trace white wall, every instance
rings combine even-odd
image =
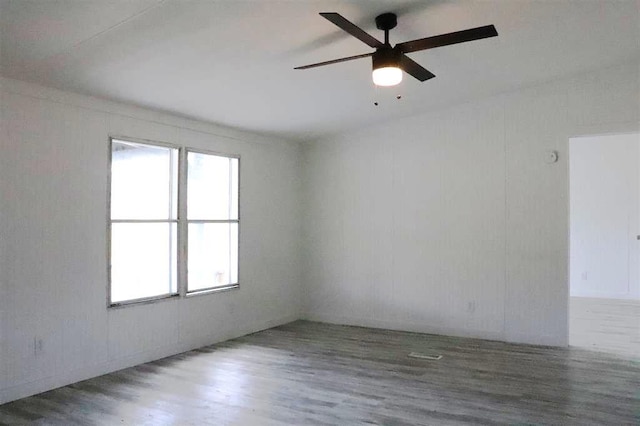
[[[308,145],[302,162],[297,145],[99,100],[0,78],[0,326],[0,403],[16,398],[299,318],[300,294],[305,291],[305,317],[325,321],[560,345],[567,344],[568,252],[568,136],[639,130],[639,63],[634,63],[402,120]],[[118,309],[106,309],[106,192],[107,138],[109,134],[159,140],[242,154],[241,290]],[[560,163],[549,165],[543,161],[548,150],[560,151]],[[304,204],[303,227],[299,218],[300,193]]]
[[[305,150],[305,241],[305,316],[312,320],[554,345],[567,345],[569,215],[568,136],[638,129],[640,121],[639,64],[634,63],[457,106],[310,143]],[[560,161],[552,165],[545,162],[547,151],[559,151]]]
[[[570,143],[570,280],[571,296],[628,299],[640,299],[639,266],[638,262],[640,241],[635,238],[640,234],[640,213],[639,209],[640,195],[640,133],[571,138]]]
[[[1,83],[0,200],[0,403],[101,374],[298,319],[300,315],[299,208],[300,147],[292,144],[157,113],[4,79]],[[241,155],[241,217],[240,290],[115,309],[106,309],[106,219],[108,135],[119,135],[181,144]]]

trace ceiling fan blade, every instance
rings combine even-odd
[[[374,52],[364,54],[341,58],[313,64],[302,66],[296,67],[293,69],[305,69],[323,66],[337,63],[349,61],[353,60],[372,56]]]
[[[400,65],[403,70],[418,80],[422,82],[435,77],[435,75],[411,59],[405,55],[402,55],[400,61]]]
[[[493,25],[489,25],[487,26],[479,27],[420,39],[399,43],[395,46],[398,48],[404,53],[419,51],[449,45],[498,36],[497,31]]]
[[[331,12],[325,12],[319,14],[346,32],[362,41],[371,47],[375,48],[382,47],[384,44],[339,14]]]

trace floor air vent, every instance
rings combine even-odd
[[[412,358],[428,360],[438,360],[442,359],[442,355],[432,355],[424,354],[416,352],[412,352],[408,354],[408,357]]]

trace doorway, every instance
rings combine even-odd
[[[570,138],[569,142],[570,180],[570,290],[569,345],[578,347],[640,358],[640,133]]]

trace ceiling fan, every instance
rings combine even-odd
[[[420,39],[399,43],[392,47],[389,41],[389,31],[397,26],[397,16],[393,13],[385,13],[375,17],[376,27],[384,32],[384,43],[369,34],[339,14],[332,12],[328,13],[320,13],[320,15],[351,35],[352,35],[376,50],[373,52],[297,67],[293,69],[306,69],[348,61],[372,56],[373,71],[372,76],[374,84],[381,86],[392,86],[400,83],[402,79],[402,70],[422,82],[435,77],[435,75],[405,55],[408,53],[497,36],[497,31],[493,25],[484,26]]]

